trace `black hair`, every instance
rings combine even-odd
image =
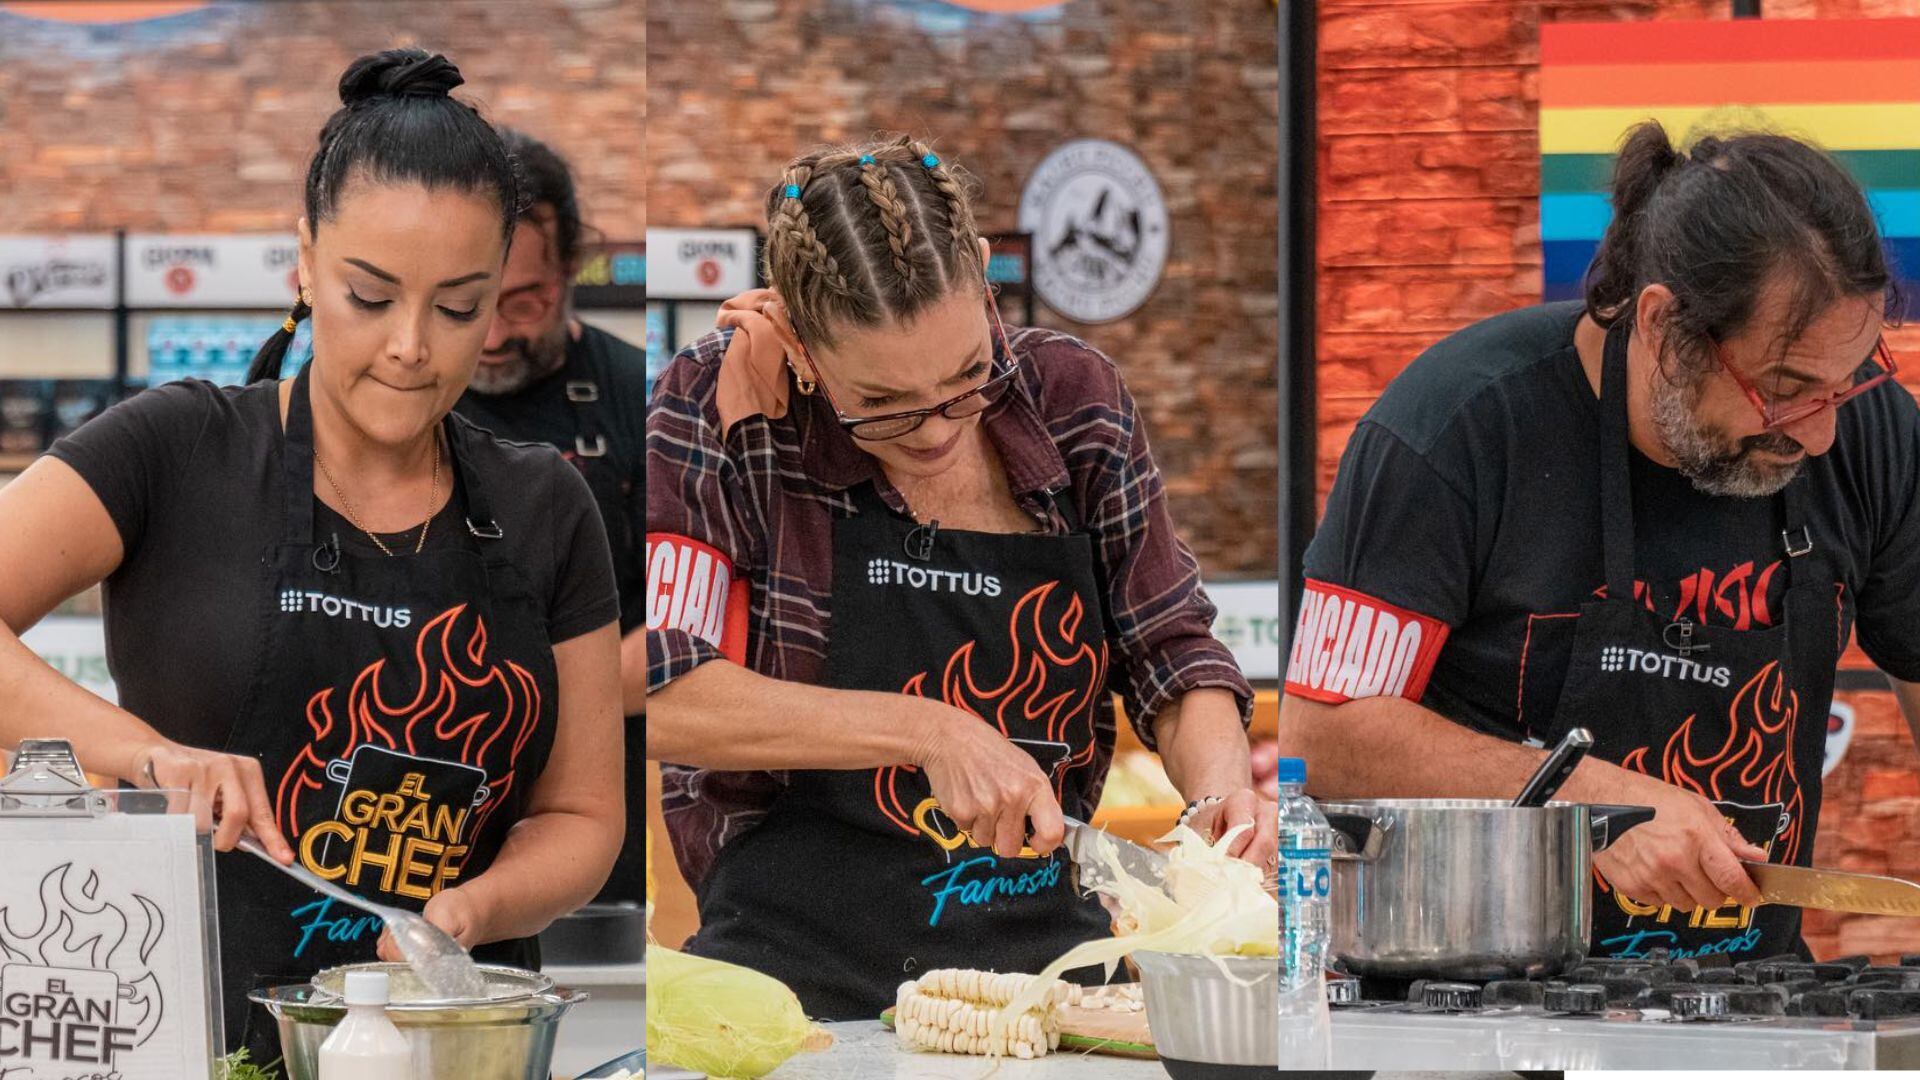
[[[520,209],[519,186],[512,159],[497,131],[471,106],[449,96],[464,80],[455,66],[442,55],[410,47],[366,55],[353,62],[339,80],[341,106],[321,129],[317,150],[307,172],[304,201],[306,219],[313,234],[336,212],[343,190],[355,178],[495,195],[501,207],[503,237],[510,239]],[[260,348],[250,368],[246,381],[277,377],[294,332],[283,327]],[[287,325],[308,317],[311,309],[297,300]]]
[[[1782,340],[1790,345],[1823,310],[1840,298],[1881,294],[1889,321],[1903,313],[1902,297],[1889,269],[1875,219],[1859,186],[1843,168],[1821,150],[1783,134],[1749,133],[1703,137],[1686,154],[1675,148],[1659,121],[1646,121],[1632,128],[1617,159],[1612,186],[1613,216],[1585,278],[1586,312],[1603,327],[1635,316],[1636,297],[1651,284],[1665,284],[1674,294],[1665,329],[1679,375],[1697,373],[1715,361],[1707,343],[1724,341],[1748,326],[1766,284],[1780,274],[1791,289]]]
[[[574,178],[566,160],[546,143],[517,130],[501,127],[498,131],[518,170],[522,199],[521,220],[533,219],[542,206],[551,210],[557,251],[562,267],[570,271],[575,268],[580,249],[583,226]]]

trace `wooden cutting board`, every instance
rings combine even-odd
[[[1061,1006],[1062,1017],[1060,1051],[1088,1052],[1122,1057],[1158,1060],[1145,1012],[1123,1012],[1103,1009],[1091,1010],[1075,1005]],[[893,1023],[893,1010],[889,1009],[879,1019],[891,1030]]]

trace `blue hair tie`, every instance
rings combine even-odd
[[[801,191],[800,187],[795,184],[787,184],[784,190],[785,197],[791,199],[800,197]]]
[[[928,169],[932,169],[936,167],[940,164],[940,159],[932,153],[928,153],[921,159],[921,163]]]
[[[872,154],[863,154],[859,160],[859,164],[863,166],[870,166],[875,164],[875,160]]]

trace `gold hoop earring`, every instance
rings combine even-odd
[[[313,307],[313,299],[310,291],[305,286],[301,286],[299,293],[299,300],[300,304],[309,308]]]
[[[811,396],[816,388],[816,382],[801,373],[798,369],[794,367],[793,372],[799,392],[804,396]]]

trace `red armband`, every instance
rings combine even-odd
[[[1305,584],[1286,674],[1285,692],[1332,705],[1366,697],[1393,696],[1420,701],[1450,629],[1442,621],[1399,608],[1358,592],[1310,579]]]
[[[748,593],[747,581],[735,578],[733,563],[718,550],[702,542],[674,534],[649,534],[646,539],[646,628],[650,630],[678,629],[709,643],[735,664],[744,664],[746,652]]]

